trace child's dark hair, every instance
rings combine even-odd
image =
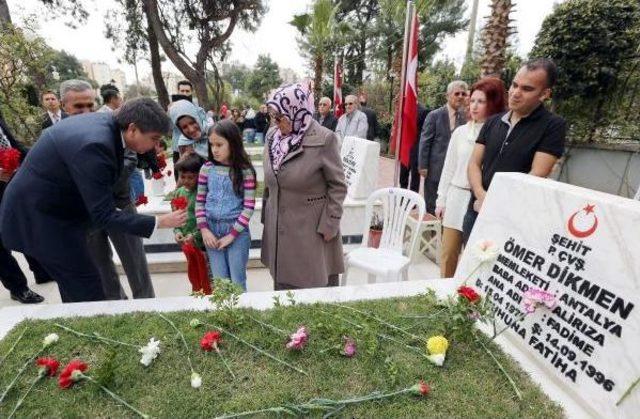
[[[185,156],[178,161],[175,166],[175,170],[179,173],[185,172],[190,173],[199,173],[204,161],[200,156],[194,153],[192,153]]]
[[[237,126],[233,121],[224,119],[210,128],[207,136],[210,137],[212,133],[224,138],[228,141],[230,152],[230,174],[234,190],[237,196],[243,196],[243,170],[250,169],[255,178],[255,170],[247,153],[244,148],[241,134]],[[208,148],[208,157],[209,161],[214,162],[213,154],[210,145]]]

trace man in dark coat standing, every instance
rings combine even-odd
[[[67,118],[44,132],[7,188],[0,210],[0,230],[5,247],[34,256],[57,281],[63,302],[95,301],[104,299],[101,278],[87,247],[87,232],[93,228],[104,228],[149,238],[156,228],[171,228],[183,225],[186,220],[186,211],[182,210],[155,217],[116,210],[113,194],[113,188],[123,169],[125,147],[140,154],[153,149],[163,134],[169,132],[172,124],[163,109],[151,99],[141,98],[125,103],[116,115],[94,113]]]
[[[26,304],[40,303],[45,299],[30,289],[27,284],[27,280],[18,263],[9,250],[4,247],[0,238],[0,280],[5,288],[9,291],[12,299]],[[20,152],[23,159],[28,150],[14,138],[0,114],[0,149],[14,148]],[[0,168],[0,202],[2,202],[5,189],[13,174],[5,173]],[[40,275],[46,275],[36,261],[31,258],[28,258],[31,269],[36,274],[41,271]]]
[[[437,191],[451,134],[455,128],[465,123],[464,108],[469,86],[463,81],[458,80],[450,83],[447,88],[447,104],[429,113],[426,118],[422,127],[420,140],[418,161],[420,173],[425,179],[424,191],[427,213],[435,214],[435,203],[437,196]]]
[[[330,98],[326,97],[322,97],[318,103],[318,112],[314,115],[314,119],[320,123],[324,127],[331,130],[331,131],[335,131],[338,121],[338,120],[334,115],[331,108],[332,102]]]
[[[418,168],[418,155],[420,139],[420,131],[418,131],[416,140],[410,151],[410,163],[408,168],[401,164],[400,169],[400,177],[399,182],[401,188],[407,188],[415,192],[419,192],[421,176],[420,176]],[[418,103],[418,115],[417,127],[422,127],[426,118],[428,111],[422,104]]]
[[[368,127],[367,136],[367,140],[374,141],[378,135],[379,129],[376,111],[371,108],[367,107],[367,98],[366,94],[361,94],[359,99],[360,103],[360,111],[366,115],[367,119]]]
[[[42,98],[42,104],[46,111],[42,117],[42,122],[41,129],[43,130],[55,124],[64,118],[68,116],[65,111],[61,109],[59,100],[55,92],[51,90],[47,90],[42,93],[41,100]]]

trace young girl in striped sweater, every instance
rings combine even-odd
[[[255,207],[256,174],[249,158],[243,147],[242,138],[237,126],[230,120],[224,120],[211,128],[208,133],[209,143],[208,160],[200,170],[196,201],[196,215],[198,227],[202,234],[202,238],[206,247],[213,278],[228,278],[246,290],[246,269],[251,241],[249,230],[249,221]]]

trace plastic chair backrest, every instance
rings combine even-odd
[[[418,230],[419,220],[423,219],[425,211],[425,205],[424,198],[420,195],[410,190],[399,188],[384,188],[375,191],[370,195],[366,203],[365,218],[362,246],[367,247],[370,225],[374,209],[374,205],[381,204],[382,210],[383,229],[379,248],[390,249],[404,254],[403,249],[403,239],[408,217],[415,207],[418,211],[418,218],[416,221],[416,228],[412,228],[412,236],[409,243],[409,254],[404,255],[410,257],[418,237]],[[381,210],[376,210],[379,214]]]

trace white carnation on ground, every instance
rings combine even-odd
[[[499,252],[498,248],[493,241],[485,240],[480,240],[474,244],[473,251],[474,256],[479,262],[483,263],[492,262],[497,259]]]
[[[44,347],[47,347],[55,343],[59,340],[59,336],[55,333],[51,333],[44,338],[43,343]]]
[[[445,360],[445,354],[437,354],[433,355],[428,355],[427,357],[429,361],[438,366],[442,366]]]
[[[196,372],[192,372],[191,377],[191,386],[194,388],[200,388],[202,384],[202,380],[201,376],[197,373]]]
[[[149,342],[146,346],[140,348],[139,351],[142,355],[140,362],[145,366],[149,366],[157,357],[160,352],[160,341],[152,337]]]

